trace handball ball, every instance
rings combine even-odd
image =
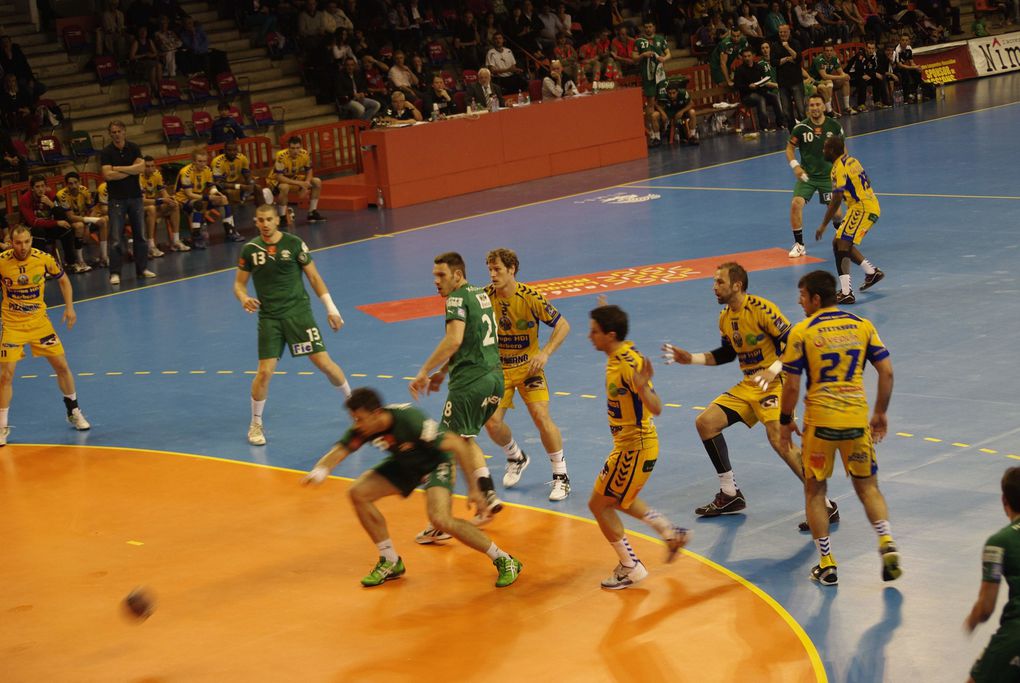
[[[147,619],[153,612],[155,608],[155,601],[150,591],[143,587],[139,587],[134,590],[125,597],[123,601],[123,607],[126,614],[132,618],[141,621]]]
[[[221,215],[219,211],[215,209],[208,209],[203,215],[205,221],[210,224],[214,223],[220,219]]]

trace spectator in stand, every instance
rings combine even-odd
[[[518,21],[518,32],[517,41],[521,48],[530,52],[538,50],[542,48],[541,34],[544,28],[543,23],[534,9],[533,3],[529,0],[525,0],[522,5],[522,9],[520,17]]]
[[[16,74],[20,88],[28,93],[34,101],[47,91],[46,86],[36,80],[34,73],[20,46],[12,41],[11,36],[1,35],[0,40],[0,74]]]
[[[332,0],[326,4],[325,16],[327,32],[335,32],[339,30],[349,31],[353,31],[354,25],[351,20],[335,1]]]
[[[750,4],[746,2],[741,5],[741,14],[737,21],[737,25],[748,44],[754,50],[758,50],[765,39],[764,34],[758,20],[751,12]]]
[[[850,29],[849,25],[838,12],[833,0],[818,0],[816,6],[816,16],[819,22],[825,29],[829,37],[837,43],[849,42]]]
[[[368,96],[368,87],[364,77],[357,69],[357,63],[354,59],[349,57],[344,62],[344,67],[339,76],[337,92],[337,101],[341,118],[353,118],[370,121],[378,114],[382,103]]]
[[[176,25],[182,22],[190,16],[180,5],[178,0],[154,0],[153,7],[154,16],[166,16],[170,19],[171,25]]]
[[[29,177],[27,160],[19,154],[14,145],[6,125],[0,127],[0,169],[5,171],[16,170],[18,174],[18,181],[22,182],[27,181]]]
[[[952,5],[951,0],[918,0],[917,7],[928,17],[954,35],[962,33],[960,22],[960,8]],[[1020,2],[1016,0],[1009,0],[1013,15],[1012,17],[1007,17],[1007,23],[1020,23]]]
[[[35,101],[26,90],[22,89],[19,85],[17,77],[14,73],[7,73],[4,78],[3,88],[0,94],[0,111],[3,115],[4,126],[13,131],[20,131],[24,139],[33,139],[38,133],[40,122],[39,112]]]
[[[748,45],[746,39],[736,25],[729,28],[729,33],[717,43],[709,58],[710,70],[714,84],[733,86],[732,70],[733,64]]]
[[[502,32],[496,32],[493,46],[486,55],[486,65],[491,71],[494,81],[500,85],[501,90],[505,93],[518,93],[527,88],[527,83],[523,77],[523,70],[517,66],[516,60],[511,50],[505,46]]]
[[[771,60],[776,72],[776,78],[785,115],[789,118],[790,127],[806,117],[804,83],[802,74],[801,57],[801,47],[798,41],[791,36],[791,28],[787,23],[778,27],[778,36],[771,46]]]
[[[244,138],[245,134],[243,128],[230,114],[230,105],[225,102],[221,102],[218,106],[218,117],[213,121],[210,138],[210,143],[215,144],[222,143],[232,140]]]
[[[487,12],[479,32],[483,42],[483,46],[487,46],[493,44],[493,37],[495,33],[501,31],[501,28],[497,16],[494,12]]]
[[[331,56],[335,64],[339,66],[341,71],[343,63],[349,58],[354,59],[357,63],[357,57],[354,52],[349,43],[348,31],[339,28],[334,34],[327,34],[325,40]]]
[[[497,109],[502,104],[502,92],[500,87],[492,81],[491,71],[484,67],[478,70],[476,83],[468,84],[466,94],[467,103],[475,109],[492,109],[494,98]]]
[[[54,192],[48,188],[44,175],[33,175],[30,180],[30,188],[21,194],[19,200],[19,207],[23,222],[31,229],[33,237],[38,237],[53,242],[59,241],[62,247],[64,264],[75,264],[73,230],[67,218],[67,212],[57,204]],[[75,269],[71,272],[85,272]],[[73,269],[73,265],[67,269]]]
[[[829,93],[825,106],[827,112],[832,113],[832,97],[838,93],[844,115],[856,114],[849,101],[850,89],[850,78],[843,70],[831,40],[826,40],[823,48],[823,52],[815,57],[809,70],[810,75],[818,82],[819,93],[825,99],[825,90]]]
[[[402,90],[409,99],[417,99],[422,95],[419,91],[422,85],[418,79],[405,62],[405,53],[398,49],[393,55],[394,62],[392,67],[388,68],[387,79],[394,90]]]
[[[883,35],[887,29],[880,12],[879,6],[876,0],[855,0],[857,9],[865,24],[865,30],[864,35],[873,39],[877,43],[881,41]]]
[[[309,47],[315,44],[318,39],[326,33],[329,32],[327,28],[327,21],[325,13],[318,8],[316,0],[306,0],[304,10],[299,13],[298,20],[298,33],[299,39],[304,46]]]
[[[378,99],[380,96],[385,97],[388,91],[386,85],[386,74],[389,68],[386,64],[368,54],[364,54],[361,59],[361,72],[365,79],[368,89],[368,94]]]
[[[425,114],[433,120],[451,115],[457,113],[453,98],[447,90],[442,75],[436,73],[431,80],[431,88],[425,93],[423,110]]]
[[[162,65],[164,75],[171,78],[177,76],[176,54],[181,45],[180,37],[171,29],[169,16],[159,16],[159,30],[154,34],[154,39]]]
[[[623,74],[628,75],[637,73],[637,60],[633,58],[634,39],[630,37],[628,27],[625,23],[621,23],[616,26],[616,35],[610,45],[610,53]]]
[[[254,42],[257,45],[265,45],[267,33],[277,30],[276,0],[237,0],[241,7],[240,11],[243,15],[242,23],[244,27],[255,32]]]
[[[483,55],[480,35],[472,11],[466,11],[454,30],[453,42],[457,57],[462,67],[473,69],[478,69],[482,62]]]
[[[774,40],[778,35],[779,27],[785,24],[790,24],[788,17],[781,11],[779,2],[772,2],[765,20],[763,31],[767,39]]]
[[[894,46],[890,44],[885,47],[882,53],[878,54],[878,71],[877,76],[881,81],[883,85],[882,92],[882,97],[883,103],[887,106],[893,106],[894,102],[893,94],[895,89],[900,82],[900,78],[896,71],[896,67],[894,50]]]
[[[608,4],[607,0],[595,0],[587,5],[582,5],[586,10],[582,20],[582,24],[588,32],[593,34],[596,31],[607,30],[612,32],[614,26],[612,22],[611,10]]]
[[[850,27],[850,33],[852,37],[863,38],[866,33],[866,22],[858,10],[854,0],[837,0],[836,6],[839,13]]]
[[[130,39],[126,29],[126,18],[120,7],[120,0],[108,0],[106,8],[102,13],[97,31],[97,52],[111,56],[118,61],[122,61],[126,58]]]
[[[424,83],[428,81],[430,73],[426,66],[424,58],[420,54],[416,53],[411,58],[409,68],[419,83]]]
[[[880,79],[879,68],[879,60],[875,43],[869,40],[863,50],[859,50],[849,62],[846,71],[850,77],[855,93],[855,106],[859,112],[867,112],[867,89],[871,88],[873,101],[876,108],[883,108],[883,93],[884,87]]]
[[[802,0],[794,5],[794,13],[801,32],[805,34],[805,40],[811,46],[820,44],[824,40],[826,31],[818,20],[817,13],[812,0]]]
[[[137,28],[128,53],[128,62],[135,78],[139,80],[146,80],[152,89],[153,94],[158,94],[163,73],[160,55],[155,43],[149,35],[147,26],[142,26]]]
[[[915,64],[913,60],[909,34],[905,32],[899,36],[899,42],[894,51],[894,62],[896,66],[896,72],[901,82],[905,102],[916,102],[920,100],[921,67]]]
[[[557,35],[564,33],[569,36],[573,36],[573,30],[574,22],[572,17],[567,10],[567,6],[563,3],[558,3],[556,13],[556,31]],[[584,34],[580,31],[578,31],[578,38]]]
[[[778,83],[778,74],[772,62],[771,45],[768,41],[762,43],[760,57],[756,62],[761,78],[767,78],[765,94],[767,103],[771,104],[775,113],[775,122],[777,128],[785,127],[791,131],[796,122],[785,108],[783,104]]]
[[[550,74],[543,79],[542,92],[542,100],[558,99],[579,94],[576,84],[566,76],[564,74],[564,68],[562,64],[559,60],[552,60],[550,67]]]
[[[563,66],[564,71],[568,77],[575,81],[579,80],[578,71],[578,57],[577,52],[574,48],[568,41],[569,33],[564,32],[557,35],[557,43],[553,50],[553,58],[559,60]]]
[[[602,35],[606,35],[609,32],[602,32],[591,41],[583,43],[578,50],[579,66],[580,72],[584,73],[590,82],[598,81],[601,75],[604,55],[599,53],[599,47],[598,40]],[[578,77],[580,81],[580,74]]]
[[[538,21],[540,26],[539,33],[539,42],[543,50],[548,53],[551,52],[556,42],[556,37],[558,33],[558,18],[553,8],[547,4],[543,4],[538,14]]]
[[[777,94],[778,86],[770,83],[768,76],[763,76],[761,68],[755,60],[753,49],[746,45],[741,53],[741,64],[734,69],[733,76],[733,84],[739,94],[744,105],[756,111],[759,127],[766,132],[771,132],[784,123],[781,105]],[[767,105],[772,106],[775,113],[775,125],[770,124]]]
[[[410,102],[406,98],[403,92],[398,90],[393,92],[391,96],[391,104],[384,111],[378,120],[384,123],[391,124],[409,121],[423,121],[422,113]]]
[[[201,25],[191,17],[187,17],[184,21],[184,25],[179,35],[182,45],[178,58],[181,63],[182,71],[189,75],[197,73],[207,73],[213,76],[230,70],[225,54],[220,50],[210,48],[208,37]]]

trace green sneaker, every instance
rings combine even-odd
[[[384,557],[380,557],[378,562],[370,574],[361,579],[362,586],[371,587],[380,585],[389,580],[398,578],[405,573],[405,567],[402,561],[402,558],[398,558],[396,562],[387,562]]]
[[[516,581],[522,568],[522,563],[510,556],[500,556],[492,562],[496,567],[498,571],[498,577],[495,584],[496,587],[505,587],[510,585]]]
[[[896,580],[902,575],[903,571],[900,565],[900,557],[897,546],[894,541],[889,541],[880,548],[880,556],[882,560],[882,578],[885,582]]]

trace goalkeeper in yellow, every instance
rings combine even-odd
[[[880,207],[869,179],[860,162],[846,153],[844,139],[832,136],[825,141],[823,151],[824,158],[831,163],[832,198],[822,223],[815,233],[816,240],[820,240],[825,232],[828,221],[834,217],[843,199],[847,202],[848,210],[833,239],[833,247],[839,283],[836,299],[836,305],[854,304],[855,298],[851,284],[850,265],[851,261],[861,266],[865,274],[861,290],[867,290],[884,278],[884,273],[865,258],[858,248],[865,236],[879,219]]]

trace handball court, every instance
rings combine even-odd
[[[882,584],[874,534],[847,480],[837,473],[829,484],[843,516],[831,535],[841,583],[825,589],[806,579],[817,555],[810,538],[795,528],[803,516],[801,487],[768,446],[762,428],[725,431],[738,483],[749,501],[745,514],[698,521],[692,509],[710,499],[719,485],[693,425],[696,413],[739,379],[735,364],[716,368],[662,366],[657,349],[665,340],[698,352],[718,345],[717,309],[710,282],[716,264],[732,258],[749,266],[751,292],[773,300],[793,322],[800,319],[796,280],[813,267],[832,268],[831,247],[811,241],[823,210],[816,202],[804,210],[809,259],[788,260],[790,175],[780,134],[653,151],[647,161],[396,211],[338,216],[322,227],[299,226],[347,324],[326,343],[355,386],[373,386],[390,402],[408,402],[407,382],[442,335],[430,273],[435,253],[460,250],[473,283],[485,283],[484,255],[495,246],[515,248],[522,262],[519,281],[539,284],[573,328],[548,365],[552,415],[562,430],[573,493],[562,503],[547,502],[551,474],[536,431],[521,405],[506,418],[533,461],[517,488],[500,492],[510,505],[486,531],[525,565],[517,584],[497,591],[488,559],[453,542],[419,547],[413,537],[425,524],[423,495],[381,504],[407,575],[372,590],[357,583],[377,559],[345,496],[350,480],[382,457],[368,447],[351,456],[321,488],[302,488],[301,477],[349,425],[340,397],[306,360],[283,358],[266,404],[267,447],[247,445],[248,388],[256,362],[255,319],[243,312],[231,293],[237,245],[156,260],[157,284],[110,294],[97,273],[74,279],[78,325],[66,331],[53,284],[51,316],[64,342],[90,432],[71,431],[47,363],[28,358],[17,366],[9,445],[0,450],[0,681],[331,681],[488,680],[502,675],[537,681],[962,681],[995,627],[986,623],[968,640],[960,626],[977,592],[984,538],[1007,523],[997,499],[1002,470],[1020,462],[1020,401],[1015,396],[1020,195],[1015,182],[1019,78],[1003,77],[948,87],[946,100],[843,119],[850,153],[860,159],[880,197],[882,217],[861,248],[888,276],[852,309],[873,320],[890,350],[896,375],[888,438],[878,447],[879,473],[905,572],[894,584]],[[630,339],[655,362],[657,390],[663,400],[660,459],[642,497],[695,535],[684,554],[667,566],[664,547],[633,519],[624,520],[650,578],[630,590],[609,593],[597,587],[617,561],[585,509],[591,486],[612,443],[604,416],[604,357],[587,342],[588,314],[600,293],[630,313]],[[155,614],[143,623],[126,618],[119,603],[137,585],[156,595]],[[503,455],[484,434],[479,439],[500,486]],[[439,416],[442,394],[421,401],[424,411]]]

